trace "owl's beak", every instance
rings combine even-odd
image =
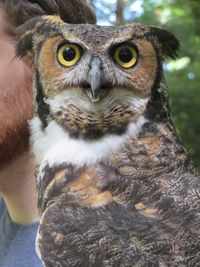
[[[102,92],[101,88],[102,84],[102,62],[100,58],[96,57],[92,60],[92,61],[90,65],[90,70],[88,74],[87,81],[87,82],[89,86],[87,92],[88,96],[92,102],[96,103],[97,101],[98,103],[101,98]]]

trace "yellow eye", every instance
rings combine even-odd
[[[63,45],[58,49],[57,56],[59,63],[64,66],[69,67],[73,66],[74,65],[78,62],[81,57],[81,47],[75,44],[68,43]]]
[[[124,68],[130,68],[134,66],[136,64],[138,56],[136,49],[132,46],[128,44],[124,44],[116,47],[114,51],[114,59],[116,63],[120,66]]]

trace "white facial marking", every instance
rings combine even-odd
[[[45,100],[46,103],[49,104],[50,108],[53,113],[55,113],[64,107],[65,107],[70,104],[72,104],[78,106],[82,111],[93,112],[97,112],[98,113],[102,111],[109,110],[111,107],[116,105],[116,101],[118,101],[121,105],[122,103],[131,107],[134,112],[138,112],[142,108],[146,107],[146,105],[149,99],[148,97],[144,98],[138,97],[140,96],[133,95],[133,93],[128,90],[124,89],[126,88],[121,89],[117,88],[113,89],[111,93],[109,94],[103,99],[99,103],[95,103],[95,104],[90,101],[88,101],[88,99],[87,95],[83,92],[81,88],[70,88],[70,89],[62,92],[52,97]]]

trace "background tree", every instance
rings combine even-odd
[[[115,24],[117,25],[121,25],[124,24],[124,16],[123,14],[125,5],[124,0],[117,0],[116,5],[116,20]]]
[[[194,0],[189,1],[185,0],[127,0],[93,0],[93,3],[96,9],[99,24],[115,24],[117,25],[125,23],[138,22],[164,27],[174,33],[181,42],[181,51],[178,58],[174,61],[169,61],[164,65],[171,98],[172,116],[174,122],[187,148],[198,166],[200,167],[200,0]]]

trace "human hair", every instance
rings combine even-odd
[[[34,17],[42,15],[49,15],[56,14],[60,16],[65,22],[74,24],[81,23],[96,23],[96,18],[93,10],[89,4],[88,0],[16,0],[0,0],[0,9],[4,11],[5,18],[6,24],[6,29],[9,33],[14,35],[16,27],[24,23],[28,20]]]

